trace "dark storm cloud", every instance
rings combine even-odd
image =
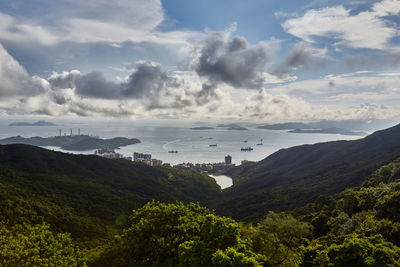
[[[145,96],[153,96],[162,90],[171,87],[179,87],[180,85],[176,79],[172,77],[168,76],[166,72],[163,72],[160,66],[149,63],[142,63],[136,66],[136,70],[131,74],[127,83],[121,84],[123,88],[122,93],[123,97],[134,98],[139,98]]]
[[[107,81],[107,80],[103,74],[99,72],[92,72],[85,75],[80,76],[75,80],[76,92],[77,94],[90,97],[99,98],[103,98],[110,99],[119,98],[121,91],[121,85],[114,82]]]
[[[53,89],[68,88],[75,88],[75,92],[79,95],[92,98],[111,99],[141,98],[145,97],[152,98],[157,98],[159,93],[163,90],[174,87],[175,88],[181,86],[177,79],[168,75],[167,73],[163,71],[159,65],[149,62],[140,62],[129,67],[132,71],[126,82],[119,83],[107,80],[103,73],[97,72],[93,72],[83,75],[78,72],[74,72],[57,75],[52,75],[48,80]]]
[[[226,33],[217,32],[213,32],[208,34],[201,52],[198,63],[195,69],[198,75],[209,78],[208,84],[216,84],[223,82],[231,85],[235,87],[256,88],[262,87],[264,80],[258,72],[261,72],[270,58],[270,49],[264,42],[254,46],[249,46],[245,38],[236,36],[232,40],[228,40]]]
[[[204,105],[208,103],[212,100],[219,99],[217,94],[215,92],[216,86],[217,85],[213,84],[204,83],[202,86],[202,90],[197,93],[195,97],[196,101],[196,103],[200,106]]]
[[[320,50],[313,49],[306,44],[302,43],[297,43],[293,48],[285,60],[284,63],[279,65],[272,73],[279,77],[283,77],[287,76],[290,70],[300,67],[308,67],[312,64],[316,63],[319,65],[326,64],[327,58],[322,54]]]

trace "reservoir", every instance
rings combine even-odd
[[[223,175],[213,175],[209,174],[207,175],[213,178],[214,178],[218,185],[223,189],[227,188],[233,185],[232,177],[231,179],[230,177]]]

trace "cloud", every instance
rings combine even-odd
[[[195,70],[200,76],[208,79],[207,86],[224,82],[234,87],[251,88],[258,88],[262,87],[264,80],[262,73],[265,66],[270,60],[270,48],[264,41],[251,47],[247,42],[245,38],[236,36],[229,40],[229,34],[222,32],[209,32],[206,37],[205,41],[195,66]]]
[[[146,96],[156,97],[160,91],[175,87],[181,86],[177,79],[169,75],[161,69],[161,66],[157,64],[146,62],[142,63],[135,64],[134,72],[130,75],[128,80],[123,86],[123,96],[136,98]]]
[[[50,84],[52,88],[57,89],[73,88],[75,85],[75,81],[77,77],[81,76],[81,74],[79,70],[73,70],[69,72],[56,73],[55,71],[50,77],[46,78]]]
[[[31,21],[22,22],[11,16],[0,12],[0,41],[9,41],[18,43],[22,42],[29,43],[39,43],[45,45],[51,45],[63,40],[64,39],[62,36],[52,33],[49,28],[45,26],[35,22]]]
[[[55,72],[47,79],[54,90],[61,89],[73,88],[75,93],[84,97],[107,99],[135,99],[144,98],[153,99],[152,103],[157,100],[162,92],[166,92],[172,88],[176,88],[182,86],[176,77],[171,76],[161,69],[161,66],[157,63],[145,61],[140,61],[128,66],[127,69],[130,73],[126,80],[120,82],[116,82],[107,80],[103,73],[97,72],[91,72],[87,74],[82,74],[78,71],[64,72],[59,74]]]
[[[137,43],[146,42],[170,45],[188,46],[190,39],[203,35],[194,31],[169,31],[163,32],[158,29],[165,19],[163,7],[160,0],[129,0],[107,1],[100,0],[80,1],[60,0],[56,2],[49,0],[37,0],[28,19],[17,12],[18,17],[0,12],[0,41],[29,44],[53,45],[63,42],[86,43],[106,43],[118,48],[122,42],[128,41]],[[16,5],[16,10],[25,8],[19,1]]]
[[[83,96],[91,97],[95,98],[114,99],[119,98],[121,94],[122,89],[121,85],[111,81],[108,81],[102,73],[98,72],[92,72],[87,74],[78,76],[74,81],[76,89],[76,93]]]
[[[295,81],[295,77],[283,84],[272,84],[273,79],[265,72],[256,73],[265,81],[270,80],[270,85],[268,89],[253,90],[237,87],[217,76],[219,80],[209,75],[200,77],[194,70],[166,72],[158,63],[147,61],[138,61],[125,67],[126,76],[117,81],[109,80],[100,71],[84,74],[77,70],[51,74],[46,80],[36,76],[31,77],[21,65],[0,46],[0,97],[0,115],[14,115],[33,114],[51,116],[79,116],[98,117],[157,118],[228,120],[263,121],[274,122],[281,121],[358,118],[391,117],[400,114],[398,106],[400,99],[400,74],[395,72],[388,73],[358,72],[339,75],[329,75],[320,79]],[[222,55],[250,48],[245,40],[232,38],[223,45]],[[289,60],[290,64],[298,67],[304,64],[305,60]],[[313,98],[296,93],[300,90],[312,94]]]
[[[244,119],[249,118],[268,121],[280,121],[303,120],[310,120],[313,113],[311,106],[305,102],[299,99],[294,98],[287,95],[281,94],[275,95],[268,93],[265,89],[261,89],[256,93],[246,99],[244,105],[243,112],[240,116]]]
[[[313,106],[325,106],[331,109],[338,106],[342,106],[345,111],[351,106],[358,106],[366,102],[380,106],[383,105],[397,109],[400,98],[400,73],[392,72],[388,73],[384,72],[358,71],[358,72],[339,74],[341,75],[328,75],[324,77],[320,77],[315,79],[307,79],[293,82],[282,85],[269,86],[268,91],[273,94],[285,94],[303,99],[307,99],[308,103]],[[392,116],[391,109],[387,109],[387,117]]]
[[[37,76],[31,77],[21,65],[5,50],[0,43],[0,97],[30,96],[39,94],[44,91],[47,85],[46,81]]]
[[[314,64],[319,65],[323,65],[327,63],[330,59],[327,55],[327,49],[320,49],[311,47],[310,45],[304,42],[299,42],[301,43],[296,43],[292,49],[289,53],[284,62],[277,67],[273,72],[273,73],[279,77],[287,77],[290,71],[299,67],[303,67],[307,68]]]
[[[385,16],[396,15],[400,12],[400,2],[397,0],[384,0],[373,5],[371,10],[353,14],[352,10],[346,8],[342,6],[328,7],[317,10],[308,10],[302,17],[289,19],[284,22],[282,26],[287,32],[305,41],[313,43],[317,41],[317,37],[327,37],[339,41],[334,45],[341,44],[349,47],[356,48],[383,49],[388,48],[391,39],[397,36],[397,26],[393,21],[389,21]]]

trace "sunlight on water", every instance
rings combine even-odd
[[[223,175],[213,175],[209,174],[207,175],[213,178],[214,178],[218,185],[223,189],[227,188],[233,185],[232,177],[231,179],[230,177]]]

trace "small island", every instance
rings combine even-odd
[[[204,127],[197,127],[189,128],[192,130],[211,130],[215,128],[211,127],[206,127],[202,126]]]
[[[325,129],[297,129],[289,131],[289,133],[306,133],[313,134],[311,133],[326,134],[336,134],[347,135],[360,136],[364,136],[368,134],[364,132],[357,132],[343,129],[339,128],[327,128]]]
[[[280,130],[305,129],[309,129],[313,128],[309,125],[304,123],[290,122],[289,123],[271,124],[269,124],[256,127],[260,129],[276,130]]]
[[[248,129],[237,124],[218,124],[217,127],[224,128],[226,128],[228,130],[246,130]]]
[[[35,123],[21,122],[15,122],[8,125],[9,126],[56,126],[56,124],[49,122],[41,120],[42,121],[33,122]]]
[[[45,138],[43,137],[36,137],[26,138],[19,136],[11,137],[3,139],[0,139],[0,145],[13,144],[25,144],[37,146],[54,146],[59,147],[64,150],[73,151],[81,151],[97,149],[109,149],[113,150],[125,146],[140,143],[140,140],[135,138],[129,138],[119,137],[108,139],[103,139],[87,135],[72,135],[68,136],[58,136]]]
[[[240,126],[230,126],[232,127],[228,127],[227,130],[239,130],[244,131],[242,130],[247,130],[247,128]]]

